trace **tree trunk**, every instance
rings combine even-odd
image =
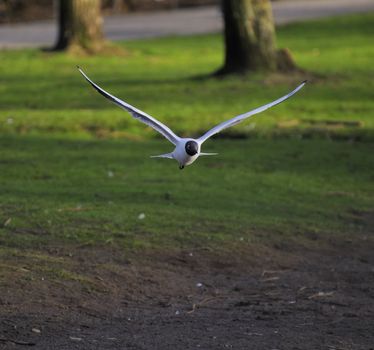
[[[225,29],[224,33],[225,41],[225,62],[218,74],[233,73],[237,73],[249,71],[273,71],[277,69],[279,56],[276,49],[276,40],[274,24],[270,0],[222,0],[222,6]]]
[[[101,4],[101,0],[59,0],[58,7],[58,12],[59,18],[58,22],[59,32],[55,50],[61,50],[76,49],[90,53],[92,53],[100,51],[104,45],[102,27]]]

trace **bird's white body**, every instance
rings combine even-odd
[[[173,152],[165,154],[150,157],[155,158],[166,158],[175,159],[178,163],[180,168],[183,169],[187,165],[191,164],[201,155],[212,155],[215,153],[201,153],[201,145],[195,139],[189,138],[180,138],[177,143],[175,148]],[[186,144],[190,142],[196,143],[196,154],[191,155],[186,152]]]
[[[172,143],[176,146],[173,152],[151,157],[162,158],[166,158],[175,159],[179,164],[180,169],[182,169],[187,165],[192,164],[199,156],[206,155],[213,155],[216,153],[201,153],[201,145],[210,137],[227,128],[233,126],[250,117],[253,115],[260,113],[284,101],[296,93],[305,85],[306,80],[295,89],[288,94],[272,102],[223,122],[214,127],[208,131],[198,139],[186,138],[182,138],[178,136],[168,127],[154,118],[129,104],[108,93],[88,78],[86,74],[78,67],[79,70],[85,78],[98,92],[111,101],[127,111],[135,118],[156,130]]]

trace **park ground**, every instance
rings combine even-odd
[[[367,14],[283,26],[278,29],[279,46],[290,48],[302,70],[292,75],[275,74],[217,79],[209,75],[222,63],[222,43],[219,34],[126,42],[117,56],[80,57],[29,50],[1,52],[0,113],[0,349],[200,349],[373,349],[374,249],[373,151],[374,130],[373,15]],[[171,151],[169,143],[96,94],[76,71],[75,64],[80,64],[94,80],[109,91],[157,117],[181,135],[197,135],[217,123],[281,96],[306,78],[311,82],[294,98],[206,143],[204,151],[218,152],[220,156],[203,158],[181,172],[173,161],[148,159],[150,155]]]

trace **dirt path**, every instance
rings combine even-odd
[[[329,241],[312,234],[303,244],[283,240],[266,247],[241,246],[235,257],[207,250],[192,250],[167,255],[152,253],[140,262],[136,259],[122,256],[113,250],[82,247],[49,250],[50,261],[45,264],[48,269],[37,269],[30,256],[9,257],[5,263],[14,267],[13,278],[0,286],[0,349],[191,349],[366,349],[374,349],[374,244],[371,236],[361,235],[355,239],[341,238]],[[56,278],[49,273],[65,260],[65,273]]]
[[[207,7],[134,14],[122,16],[110,16],[105,18],[104,28],[106,37],[110,40],[123,40],[176,35],[185,35],[218,32],[222,30],[222,21],[219,7]],[[283,0],[272,3],[275,21],[279,24],[338,15],[348,13],[362,13],[374,10],[374,2],[370,0]],[[13,25],[0,25],[0,48],[15,48],[49,46],[53,45],[57,35],[56,21],[38,21],[33,23]]]

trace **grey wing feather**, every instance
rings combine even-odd
[[[135,118],[139,120],[145,124],[151,127],[157,131],[175,145],[177,144],[180,138],[169,128],[165,125],[149,115],[142,111],[125,102],[114,96],[110,94],[101,88],[96,84],[84,73],[80,67],[78,67],[79,71],[90,84],[102,95],[111,101],[127,111]]]
[[[225,129],[235,125],[248,118],[254,115],[262,112],[269,108],[270,108],[284,101],[289,98],[296,93],[305,85],[307,81],[304,81],[295,89],[286,95],[272,102],[255,109],[243,114],[237,116],[231,119],[221,123],[211,129],[198,139],[199,142],[202,143],[215,134]]]

